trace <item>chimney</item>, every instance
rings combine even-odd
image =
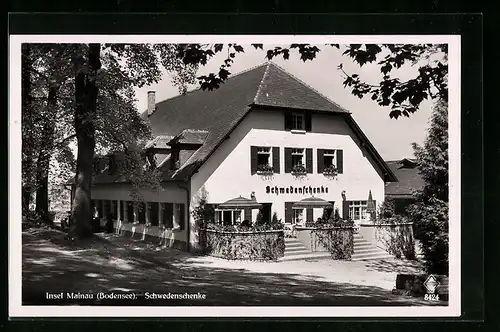
[[[155,91],[148,91],[147,106],[147,114],[150,115],[154,112],[156,108],[155,95]]]

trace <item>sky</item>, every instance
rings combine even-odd
[[[413,156],[412,142],[422,144],[425,138],[432,105],[431,101],[425,100],[421,105],[419,110],[408,118],[402,116],[396,120],[389,117],[390,108],[378,106],[376,102],[372,101],[369,95],[361,99],[351,94],[349,89],[343,87],[343,74],[338,68],[339,64],[343,64],[343,69],[348,73],[358,73],[362,81],[375,84],[381,80],[382,76],[378,67],[374,63],[360,67],[347,56],[343,56],[340,51],[333,47],[317,45],[321,50],[313,61],[303,62],[297,53],[291,52],[290,59],[274,58],[273,62],[315,89],[328,98],[351,112],[353,117],[380,154],[384,160],[397,160]],[[136,89],[137,107],[141,112],[147,109],[147,92],[151,90],[156,91],[156,103],[180,94],[177,89],[172,83],[170,76],[164,71],[162,79],[159,83]],[[242,45],[245,49],[245,53],[238,53],[230,69],[231,74],[236,74],[267,62],[263,50],[255,50],[251,45]],[[227,52],[221,52],[211,59],[206,66],[200,68],[199,75],[217,71],[227,55]],[[409,78],[415,74],[417,67],[408,66],[398,69],[397,76],[402,79]],[[264,49],[272,48],[277,45],[264,45]]]

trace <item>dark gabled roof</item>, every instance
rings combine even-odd
[[[338,114],[343,116],[358,137],[368,144],[368,150],[384,173],[387,181],[397,180],[351,117],[349,112],[316,91],[276,65],[270,62],[231,77],[217,89],[212,91],[206,91],[199,89],[157,103],[155,111],[150,115],[146,112],[140,115],[149,121],[154,136],[173,137],[184,134],[191,136],[185,141],[191,143],[200,141],[203,145],[177,170],[170,170],[167,157],[159,168],[163,171],[163,180],[187,180],[208,158],[243,119],[253,107],[276,107],[284,109],[297,109]],[[167,145],[171,142],[166,140]]]
[[[422,177],[419,173],[419,171],[414,160],[406,158],[402,160],[386,161],[386,163],[399,180],[398,182],[386,183],[385,188],[385,196],[402,197],[407,197],[412,196],[415,191],[422,189],[425,183]]]
[[[186,144],[203,145],[207,136],[209,132],[205,130],[185,129],[180,133],[173,138],[172,139],[169,143],[169,145],[180,144]]]
[[[170,149],[169,143],[173,136],[165,135],[158,135],[153,139],[146,144],[145,149],[153,148],[160,149]]]

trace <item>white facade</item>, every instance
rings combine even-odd
[[[334,201],[342,217],[342,191],[345,191],[346,200],[367,200],[370,189],[378,206],[384,201],[384,182],[383,177],[370,156],[359,144],[354,134],[342,118],[332,114],[312,114],[312,132],[297,133],[284,130],[284,116],[282,111],[253,109],[222,144],[191,178],[191,192],[194,197],[203,188],[207,191],[209,203],[218,204],[239,196],[248,197],[253,191],[258,203],[272,203],[272,212],[276,212],[279,219],[285,220],[285,202],[294,202],[313,195],[328,201]],[[251,175],[251,146],[259,146],[280,147],[280,172],[269,178],[256,174]],[[285,173],[284,147],[313,148],[313,173],[299,180],[290,173]],[[317,174],[317,149],[343,149],[343,174],[338,174],[335,179],[329,179],[322,174]],[[268,186],[272,188],[300,187],[325,188],[325,192],[296,194],[286,193],[274,194],[265,192]],[[314,219],[321,217],[319,209],[315,209]],[[253,220],[258,211],[253,210]]]

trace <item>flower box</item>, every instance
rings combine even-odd
[[[323,170],[323,174],[324,176],[333,178],[337,176],[338,175],[338,171],[336,167],[332,165],[329,166]]]
[[[274,170],[272,166],[268,165],[259,165],[257,169],[257,174],[266,175],[270,175],[274,174]]]
[[[291,171],[291,174],[297,177],[307,176],[307,170],[305,166],[301,164],[298,164],[293,167]]]

